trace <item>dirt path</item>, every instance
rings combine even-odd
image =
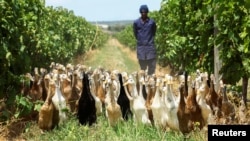
[[[100,66],[104,67],[106,69],[116,69],[122,71],[132,72],[137,71],[140,69],[137,59],[136,52],[125,46],[120,43],[117,39],[110,37],[106,44],[101,48],[87,52],[85,56],[81,56],[76,59],[75,62],[76,63],[84,64],[88,66],[95,67],[93,68]],[[156,74],[164,73],[168,73],[170,69],[166,68],[162,68],[158,65],[157,64],[156,70]]]

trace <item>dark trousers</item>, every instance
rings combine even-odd
[[[151,75],[155,73],[156,65],[156,59],[154,58],[155,59],[143,60],[139,60],[139,62],[141,70],[148,70],[148,75]]]

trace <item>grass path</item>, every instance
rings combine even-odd
[[[84,65],[90,66],[94,68],[100,66],[106,69],[112,70],[116,69],[120,71],[125,71],[129,73],[136,71],[140,69],[137,59],[136,52],[131,50],[120,43],[117,39],[111,37],[105,45],[99,49],[87,52],[85,56],[80,56],[75,59],[74,62],[75,63],[86,64]],[[160,73],[161,72],[166,73],[170,69],[166,68],[162,68],[157,65],[156,70],[156,74]]]
[[[113,70],[116,69],[120,71],[133,72],[138,70],[139,68],[135,52],[130,50],[122,45],[114,38],[110,38],[106,44],[102,47],[100,49],[94,50],[87,52],[85,56],[81,56],[74,60],[76,64],[77,63],[84,64],[91,67],[95,68],[100,66],[104,68],[109,70]]]

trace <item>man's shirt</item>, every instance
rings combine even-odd
[[[133,26],[134,35],[137,40],[137,55],[138,59],[142,60],[146,60],[156,58],[156,49],[154,43],[154,38],[156,31],[156,24],[154,20],[149,18],[144,22],[143,22],[141,18],[138,18],[138,19],[134,21]]]

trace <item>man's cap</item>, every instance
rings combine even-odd
[[[148,6],[146,5],[141,5],[139,11],[140,13],[144,12],[148,13],[149,11]]]

